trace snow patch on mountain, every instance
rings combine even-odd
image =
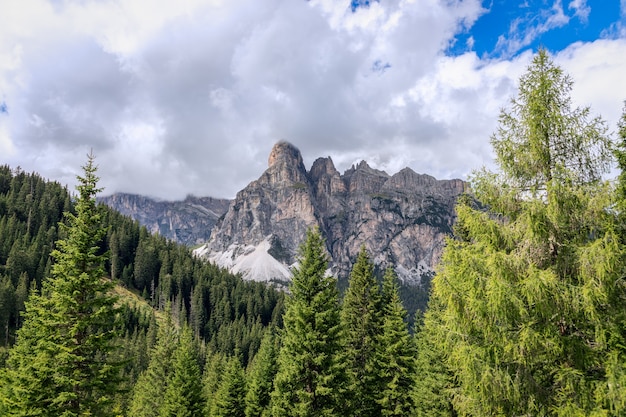
[[[227,269],[234,274],[241,274],[244,279],[249,280],[263,282],[274,282],[282,284],[291,281],[291,273],[288,267],[274,258],[273,256],[268,253],[271,247],[271,235],[257,245],[249,245],[233,244],[228,247],[226,251],[220,252],[211,251],[207,244],[193,251],[196,256],[206,258],[217,265]]]
[[[407,268],[400,264],[396,266],[395,270],[398,277],[401,282],[407,285],[412,285],[410,286],[419,285],[422,283],[422,278],[426,277],[430,277],[434,276],[434,270],[428,266],[428,264],[423,260],[419,260],[417,267]]]

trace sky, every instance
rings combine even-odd
[[[265,171],[272,146],[283,139],[299,147],[308,169],[316,158],[330,156],[340,173],[362,160],[392,175],[405,167],[443,179],[467,179],[473,170],[494,167],[490,138],[497,127],[498,114],[516,95],[518,81],[539,48],[545,48],[574,82],[571,96],[575,106],[588,106],[605,120],[614,133],[626,99],[626,0],[218,0],[0,0],[0,163],[34,172],[73,188],[89,151],[95,153],[104,194],[126,191],[174,201],[192,195],[230,198]]]

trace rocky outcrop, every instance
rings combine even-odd
[[[107,205],[123,214],[135,219],[153,233],[157,233],[169,239],[188,246],[193,246],[205,242],[210,239],[212,230],[218,219],[226,213],[231,200],[189,196],[184,201],[161,201],[138,195],[122,193],[117,193],[110,196],[99,197],[98,201]]]
[[[299,149],[286,142],[278,142],[271,151],[268,162],[268,170],[236,195],[223,219],[218,222],[209,241],[195,252],[250,279],[283,282],[289,279],[289,266],[296,262],[298,248],[308,228],[318,226],[325,238],[333,272],[341,279],[347,277],[361,245],[365,245],[380,270],[392,265],[406,284],[418,284],[424,275],[430,276],[441,255],[445,236],[451,233],[456,199],[466,188],[462,180],[437,180],[429,175],[419,174],[407,168],[391,176],[385,172],[371,168],[364,160],[340,175],[330,157],[317,159],[308,172],[305,167]]]

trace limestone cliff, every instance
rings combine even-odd
[[[211,237],[211,231],[218,219],[226,213],[231,200],[189,196],[184,201],[162,201],[138,195],[122,193],[117,193],[112,195],[98,198],[99,201],[136,220],[153,233],[157,233],[169,239],[185,245],[192,246],[206,242]]]
[[[347,277],[361,245],[365,245],[380,270],[393,265],[405,284],[418,284],[424,275],[430,276],[440,257],[445,236],[450,234],[454,219],[454,206],[456,199],[466,188],[462,180],[437,180],[429,175],[419,174],[407,168],[391,176],[384,172],[372,168],[364,161],[350,168],[341,176],[330,157],[317,159],[308,172],[305,167],[299,149],[286,142],[278,142],[270,153],[267,170],[255,181],[239,192],[230,205],[227,213],[216,225],[208,243],[196,250],[197,255],[206,257],[250,279],[283,282],[289,279],[289,266],[296,262],[297,250],[308,228],[318,226],[326,240],[332,270],[340,279]]]

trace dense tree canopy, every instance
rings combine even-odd
[[[610,186],[600,179],[610,162],[611,143],[601,118],[589,118],[589,109],[571,109],[570,102],[571,81],[551,60],[546,51],[540,51],[520,81],[519,97],[512,101],[512,109],[501,113],[500,127],[492,139],[500,172],[480,171],[472,179],[476,198],[487,210],[478,209],[468,198],[458,206],[457,240],[448,239],[440,270],[435,279],[431,303],[442,306],[433,322],[442,327],[437,341],[458,384],[452,398],[456,410],[463,415],[583,415],[624,412],[625,391],[620,387],[624,377],[626,313],[623,307],[626,296],[623,278],[626,268],[625,252],[618,236]]]
[[[44,282],[41,294],[32,294],[27,302],[23,328],[19,330],[16,344],[10,352],[6,370],[7,395],[5,399],[10,415],[111,416],[113,397],[118,388],[120,365],[111,361],[111,354],[116,347],[116,298],[110,293],[113,283],[103,277],[105,257],[100,251],[100,243],[107,232],[102,225],[102,216],[94,198],[98,190],[94,157],[89,155],[88,162],[83,168],[84,176],[78,178],[76,215],[66,211],[67,225],[62,224],[66,238],[57,241],[57,248],[51,253],[55,259],[50,278]]]

